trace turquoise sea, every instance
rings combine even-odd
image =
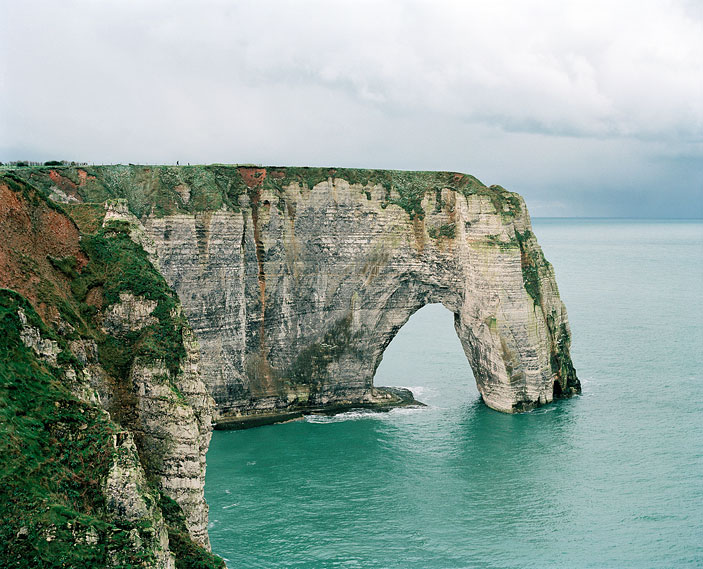
[[[479,568],[670,568],[703,566],[703,222],[594,219],[536,219],[533,227],[548,259],[553,263],[573,331],[572,354],[584,394],[523,415],[502,415],[483,406],[453,327],[451,314],[439,304],[425,307],[413,316],[388,348],[374,383],[410,387],[428,408],[377,413],[354,412],[243,431],[215,432],[209,452],[206,488],[213,551],[228,559],[229,568],[379,568],[440,569]]]

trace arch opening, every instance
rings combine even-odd
[[[480,398],[471,368],[455,328],[455,314],[439,303],[430,303],[423,306],[414,312],[404,324],[400,326],[382,353],[380,362],[373,377],[373,385],[410,388],[417,400],[427,404],[450,405]]]

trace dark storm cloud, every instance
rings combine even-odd
[[[209,1],[193,2],[139,1],[4,2],[1,21],[0,160],[68,158],[99,162],[241,162],[461,170],[524,193],[535,215],[628,215],[685,215],[701,210],[703,187],[699,166],[703,158],[703,25],[697,3],[684,0],[431,2],[409,1]]]

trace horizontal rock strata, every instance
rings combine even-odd
[[[70,199],[92,202],[124,197],[131,213],[138,217],[158,260],[159,269],[179,297],[200,345],[202,378],[217,404],[217,419],[220,423],[254,414],[271,415],[357,404],[380,405],[401,401],[393,393],[373,386],[373,377],[386,347],[411,314],[428,303],[443,303],[454,315],[456,329],[484,401],[495,410],[519,412],[581,391],[569,356],[570,328],[551,265],[546,261],[537,242],[522,198],[497,186],[488,187],[464,174],[321,169],[217,167],[103,167],[33,172],[29,179],[55,195],[59,189]]]

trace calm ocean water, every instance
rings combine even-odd
[[[375,380],[376,384],[408,386],[430,407],[419,410],[397,410],[384,414],[352,413],[236,432],[215,432],[208,456],[206,495],[210,510],[212,548],[234,568],[401,568],[424,569],[492,568],[665,568],[703,567],[703,221],[685,221],[536,219],[533,227],[548,259],[555,265],[560,292],[568,308],[573,334],[572,356],[583,386],[584,395],[522,415],[504,415],[483,407],[454,329],[451,314],[439,304],[417,311],[388,348]]]

